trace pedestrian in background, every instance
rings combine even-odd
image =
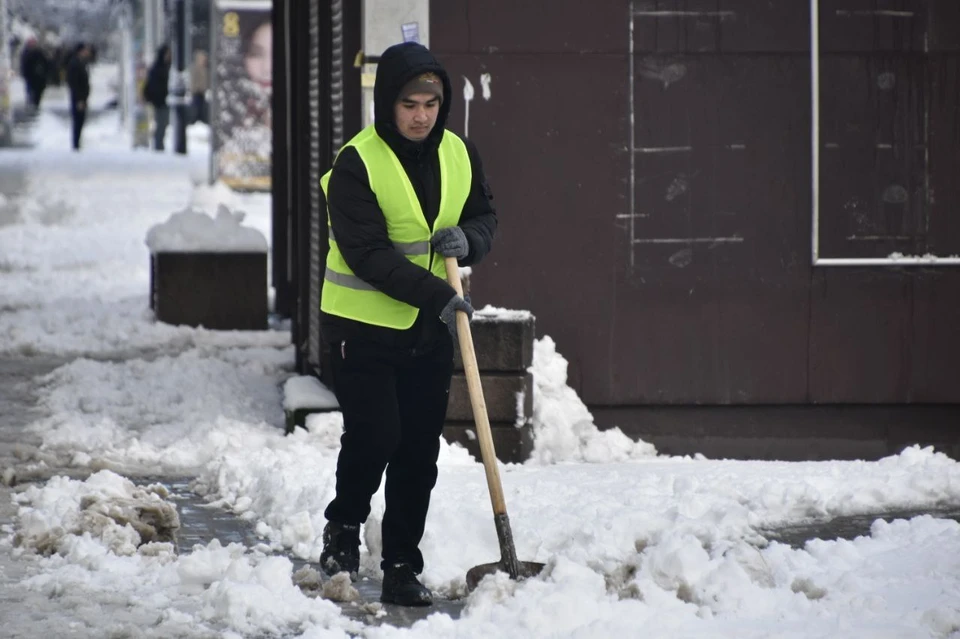
[[[83,42],[76,46],[74,54],[68,63],[66,77],[70,95],[70,104],[72,127],[72,147],[75,151],[80,149],[80,140],[87,113],[90,89],[88,64],[91,56],[91,48]]]
[[[192,99],[192,112],[191,123],[199,122],[208,123],[207,92],[209,88],[209,59],[205,50],[196,50],[190,76],[190,87]]]
[[[50,61],[35,37],[29,37],[25,43],[21,53],[20,64],[21,75],[25,82],[29,104],[33,109],[38,110],[46,87],[50,70]]]
[[[143,96],[146,102],[152,106],[154,113],[154,150],[163,151],[166,132],[170,119],[170,108],[167,103],[169,88],[169,78],[172,59],[172,55],[169,45],[164,44],[158,48],[155,59],[149,70],[147,79],[143,91]]]

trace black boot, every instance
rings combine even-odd
[[[329,576],[345,571],[355,578],[359,569],[359,549],[360,543],[359,534],[360,526],[356,524],[342,524],[331,521],[326,524],[323,533],[323,549],[320,556],[320,565],[323,572]]]
[[[399,563],[385,568],[381,596],[381,602],[397,604],[403,606],[428,606],[432,604],[432,593],[419,582],[413,569],[409,564]]]

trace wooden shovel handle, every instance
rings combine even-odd
[[[477,363],[468,316],[462,311],[458,311],[456,315],[458,339],[472,408],[476,426],[482,460],[484,467],[494,515],[506,514],[506,506],[499,474],[496,456]],[[462,298],[463,290],[456,258],[446,257],[445,262],[447,278],[449,283]]]

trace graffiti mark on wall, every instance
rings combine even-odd
[[[469,133],[470,104],[474,100],[475,94],[475,90],[471,81],[465,76],[463,76],[464,83],[463,96],[465,105],[464,126],[464,135],[468,137]],[[481,95],[485,101],[489,101],[491,97],[490,82],[491,84],[491,76],[488,72],[480,75]]]
[[[491,75],[488,73],[484,73],[480,75],[480,79],[482,90],[482,96],[485,101],[489,101],[491,97],[490,82],[491,84]]]
[[[469,138],[469,123],[470,105],[474,97],[475,93],[473,85],[467,77],[463,75],[464,83],[463,97],[465,105],[464,136]]]
[[[647,57],[639,61],[637,68],[637,73],[647,79],[656,80],[662,83],[665,88],[681,80],[686,75],[687,69],[686,65],[680,63],[653,57]]]

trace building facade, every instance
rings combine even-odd
[[[772,3],[755,0],[606,0],[588,5],[572,0],[523,3],[494,0],[448,0],[429,4],[430,45],[455,81],[450,127],[477,142],[501,218],[496,250],[471,279],[475,302],[533,311],[539,335],[549,335],[570,363],[570,384],[591,409],[599,426],[618,427],[671,453],[790,458],[882,456],[910,443],[932,443],[960,453],[960,208],[960,5],[950,0],[814,0]]]

